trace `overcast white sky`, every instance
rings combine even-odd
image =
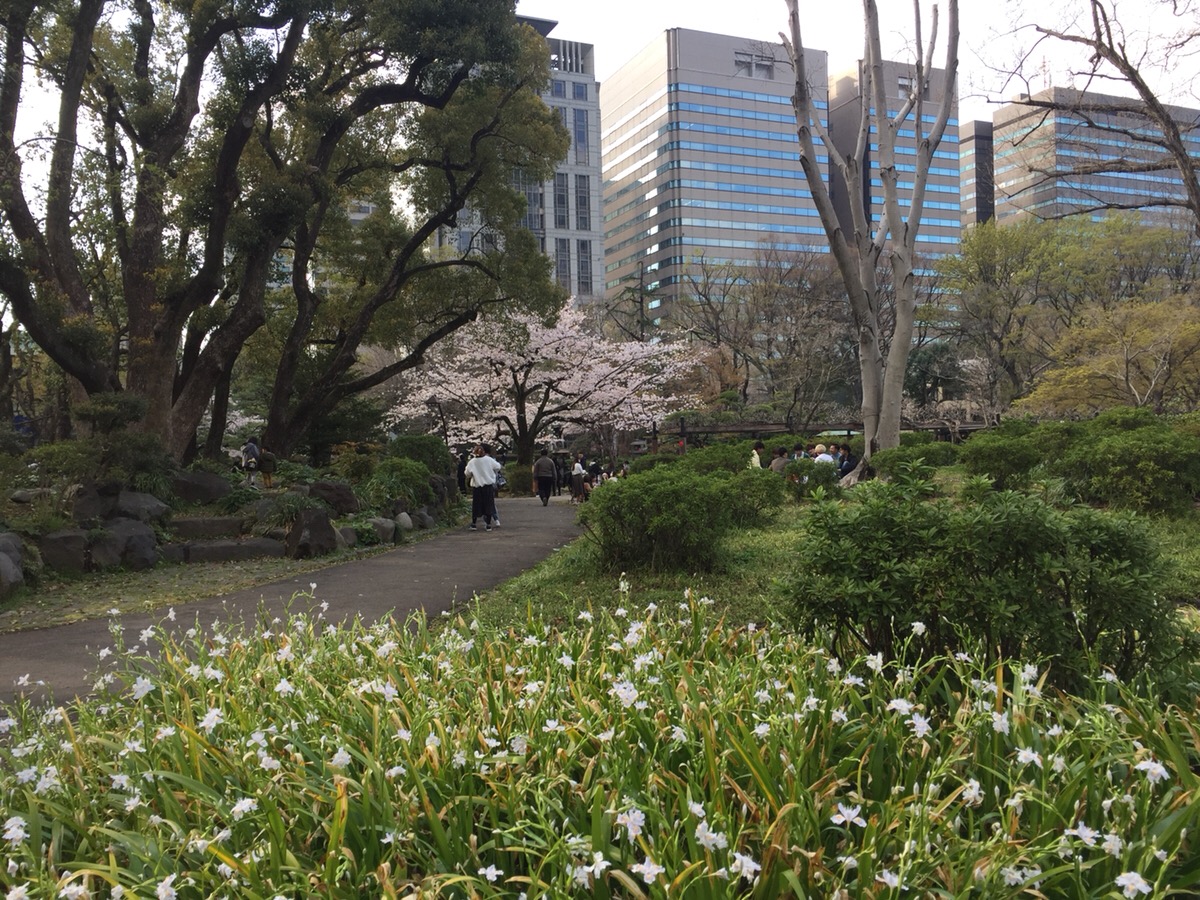
[[[518,0],[518,14],[559,21],[554,36],[594,44],[598,79],[602,82],[616,69],[667,28],[678,27],[728,34],[755,40],[778,40],[778,34],[788,28],[785,0],[545,0]],[[1023,87],[1016,82],[1006,82],[997,70],[1008,67],[1037,40],[1030,23],[1058,27],[1087,6],[1082,0],[960,0],[960,119],[990,118],[989,103],[1006,102]],[[801,0],[801,27],[805,46],[828,51],[831,72],[849,69],[862,54],[861,3],[856,0]],[[1071,86],[1071,67],[1081,68],[1086,60],[1057,44],[1045,44],[1034,49],[1026,74],[1034,91],[1048,85]],[[1157,0],[1117,0],[1118,12],[1133,46],[1143,40],[1149,27],[1177,29],[1179,23],[1154,16],[1163,4]],[[905,0],[883,0],[879,5],[885,18],[882,35],[885,53],[900,60],[912,29],[912,3]],[[1200,59],[1193,57],[1175,63],[1170,74],[1154,81],[1169,100],[1190,106],[1200,106],[1195,97],[1186,96],[1200,77]],[[924,23],[928,29],[932,3],[922,0]],[[1104,86],[1111,93],[1129,92]]]

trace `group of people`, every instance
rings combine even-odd
[[[250,436],[241,449],[241,467],[245,476],[245,484],[250,487],[257,488],[257,476],[261,474],[263,487],[270,490],[273,485],[273,475],[276,469],[276,458],[274,454],[261,446],[257,436]]]
[[[772,452],[770,460],[764,464],[763,458],[766,452],[765,444],[761,441],[756,441],[753,446],[749,463],[750,468],[768,468],[777,474],[784,475],[788,462],[800,459],[811,459],[817,463],[824,463],[836,466],[839,476],[843,477],[854,471],[858,464],[858,460],[851,450],[849,444],[832,443],[827,446],[819,443],[795,444],[790,454],[786,447],[778,447]]]

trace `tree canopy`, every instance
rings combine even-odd
[[[143,428],[160,434],[177,459],[187,452],[207,407],[251,335],[273,316],[286,320],[270,407],[269,433],[283,451],[321,411],[411,365],[434,343],[473,319],[481,307],[519,295],[537,304],[557,299],[530,238],[517,232],[518,196],[508,187],[514,167],[543,177],[568,146],[564,129],[537,96],[549,73],[545,41],[516,22],[511,0],[331,0],[226,0],[186,6],[154,0],[128,6],[105,0],[39,3],[17,0],[2,13],[4,81],[0,86],[0,213],[0,288],[30,338],[87,394],[127,391],[147,400]],[[441,229],[456,225],[469,206],[491,242],[435,254],[430,248]],[[372,340],[391,342],[405,351],[392,370],[362,372],[358,350]],[[34,78],[49,92],[58,112],[55,126],[39,135],[27,121]],[[367,228],[352,228],[344,212],[361,201],[382,212]]]

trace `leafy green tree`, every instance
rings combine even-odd
[[[268,290],[290,280],[292,295],[277,313],[290,318],[270,403],[272,440],[282,450],[339,401],[389,373],[352,376],[362,342],[390,333],[416,355],[473,317],[480,302],[500,302],[537,277],[531,254],[519,251],[510,265],[468,254],[431,260],[428,242],[472,204],[497,226],[512,220],[516,199],[507,182],[514,165],[539,171],[566,150],[565,132],[535,95],[548,74],[545,44],[515,21],[512,0],[334,0],[316,5],[298,0],[225,0],[184,6],[155,0],[127,7],[108,0],[39,3],[18,0],[4,8],[3,82],[0,87],[0,208],[5,240],[0,243],[0,289],[34,342],[88,393],[127,391],[147,401],[141,428],[161,435],[176,459],[187,454],[198,424],[246,342],[268,320]],[[355,270],[340,280],[329,274],[347,258],[338,248],[341,211],[354,199],[392,197],[406,191],[406,212],[393,227],[357,239],[360,256],[379,264],[379,274]],[[414,272],[469,269],[459,305],[394,304],[415,294]],[[58,111],[55,131],[30,137],[22,97],[32,76],[48,87]],[[311,384],[297,384],[300,360],[321,357]],[[325,307],[327,280],[341,289],[340,300]],[[516,251],[522,239],[505,234]]]

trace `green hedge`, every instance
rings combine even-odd
[[[945,441],[937,442],[931,440],[909,444],[903,443],[898,447],[881,450],[872,455],[870,465],[881,478],[894,478],[901,469],[921,460],[929,467],[940,468],[954,465],[958,459],[958,445]]]
[[[443,440],[435,435],[397,435],[390,440],[385,449],[386,456],[407,458],[423,463],[430,473],[446,475],[456,472],[456,461]]]
[[[598,545],[602,561],[615,570],[645,569],[692,572],[712,569],[716,560],[718,543],[733,525],[728,480],[704,476],[671,465],[607,482],[591,494],[588,502],[581,507],[579,519],[589,535]]]
[[[430,472],[423,462],[403,457],[391,456],[381,460],[373,473],[358,489],[359,496],[372,508],[383,509],[395,500],[404,500],[412,507],[419,507],[434,501],[434,494],[430,484]]]
[[[873,483],[858,486],[847,503],[824,502],[811,507],[807,538],[801,543],[789,590],[797,622],[808,631],[832,628],[836,644],[848,653],[861,648],[896,656],[917,621],[931,633],[924,646],[953,652],[974,639],[1008,658],[1053,658],[1057,681],[1069,683],[1088,667],[1088,654],[1126,678],[1169,659],[1179,648],[1174,605],[1159,594],[1162,565],[1144,527],[1129,517],[1081,507],[1060,512],[1037,498],[1012,492],[994,492],[976,504],[925,499],[919,485]]]

